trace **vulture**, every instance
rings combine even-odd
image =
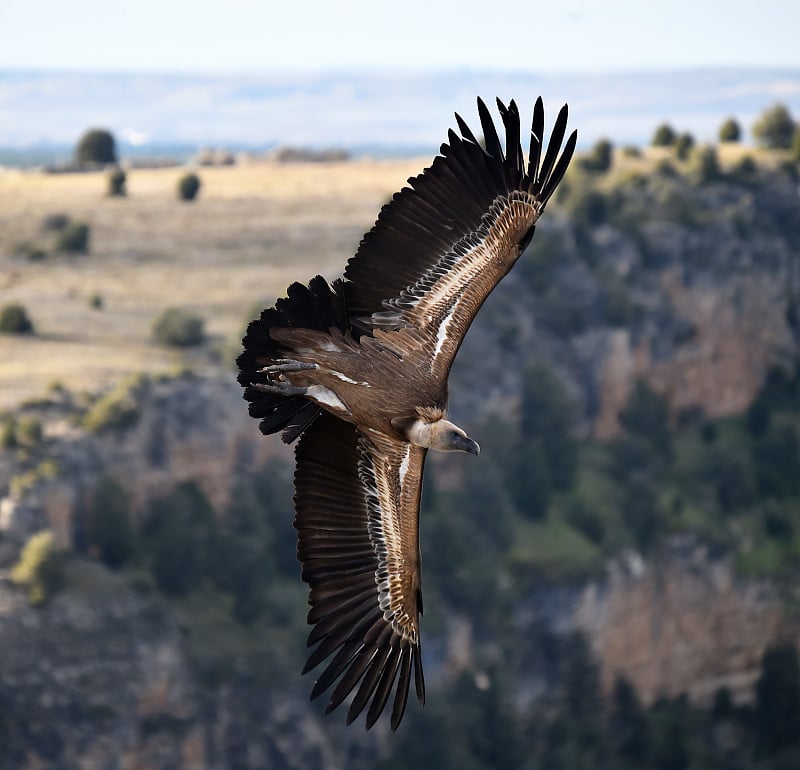
[[[502,142],[485,102],[477,103],[483,138],[481,142],[457,113],[458,134],[453,129],[430,166],[414,178],[384,206],[339,279],[329,283],[321,276],[288,287],[287,294],[248,325],[237,364],[245,398],[264,435],[280,431],[286,444],[296,440],[295,520],[301,575],[309,587],[309,655],[303,674],[324,664],[311,692],[312,700],[332,687],[326,715],[350,697],[346,720],[349,725],[366,709],[366,728],[372,727],[391,698],[391,729],[396,730],[404,714],[412,678],[419,702],[425,699],[419,621],[422,610],[419,510],[424,465],[428,449],[479,454],[479,445],[447,417],[449,371],[469,326],[486,298],[530,244],[537,221],[565,173],[574,151],[578,132],[573,131],[560,153],[566,130],[567,105],[559,112],[546,148],[543,141],[544,108],[540,97],[533,108],[527,159],[523,153],[520,116],[516,103],[496,101],[505,136]]]

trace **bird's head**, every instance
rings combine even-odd
[[[478,456],[480,449],[478,443],[468,437],[463,430],[448,420],[442,418],[432,421],[421,419],[415,420],[406,431],[407,438],[411,443],[424,447],[441,451],[462,451]]]

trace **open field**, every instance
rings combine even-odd
[[[185,169],[129,170],[126,198],[107,198],[107,177],[101,173],[51,175],[0,169],[0,305],[20,301],[28,310],[37,331],[34,335],[0,335],[0,408],[41,393],[54,380],[74,390],[98,390],[131,371],[157,372],[187,365],[201,367],[214,361],[208,351],[232,350],[256,303],[270,303],[291,281],[309,278],[318,271],[335,278],[388,197],[425,164],[420,160],[364,161],[330,164],[273,164],[200,169],[202,188],[195,203],[181,203],[175,195],[176,184]],[[204,351],[179,352],[156,345],[151,338],[152,321],[167,306],[180,306],[203,316],[211,343]],[[68,255],[52,251],[54,236],[41,228],[45,216],[59,213],[91,225],[90,254]],[[26,241],[47,251],[46,259],[32,261],[17,253]],[[90,308],[89,298],[96,293],[102,297],[103,309]]]
[[[72,389],[96,391],[130,372],[157,372],[189,365],[195,369],[231,360],[247,319],[285,290],[290,281],[308,279],[317,272],[336,277],[389,196],[429,162],[430,158],[387,161],[364,160],[325,164],[265,164],[201,169],[202,189],[195,203],[181,203],[174,192],[183,168],[128,171],[127,198],[108,198],[105,173],[49,174],[0,169],[0,305],[18,301],[27,308],[37,330],[35,335],[0,335],[0,409],[39,394],[54,380]],[[151,338],[152,321],[168,306],[182,307],[203,316],[211,342],[198,350],[178,351],[158,346]],[[91,226],[91,246],[89,255],[66,255],[53,251],[54,234],[43,231],[43,219],[52,214],[63,214]],[[675,158],[669,148],[647,148],[636,158],[617,151],[611,180],[632,172],[650,173],[658,161]],[[782,156],[737,145],[718,147],[721,165],[729,168],[746,153],[755,156],[760,165],[775,165]],[[20,253],[22,243],[45,249],[47,258],[33,261]],[[90,308],[89,299],[96,294],[103,298],[103,309]]]

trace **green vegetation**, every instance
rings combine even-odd
[[[83,551],[90,555],[95,556],[111,568],[119,568],[129,560],[135,551],[136,539],[130,513],[130,503],[126,490],[114,479],[105,475],[97,482],[90,502],[80,517],[80,532],[79,539]]]
[[[41,443],[43,436],[42,424],[38,418],[32,415],[23,415],[16,422],[14,434],[15,444],[28,447],[33,447]]]
[[[69,224],[70,220],[68,215],[61,213],[53,213],[45,216],[42,220],[40,228],[43,232],[59,232],[65,228]]]
[[[148,386],[148,379],[142,376],[135,376],[119,382],[112,390],[92,404],[82,418],[82,426],[90,432],[97,433],[125,429],[135,425],[139,417],[139,408],[137,398],[139,389]]]
[[[10,303],[0,307],[0,333],[19,334],[23,334],[32,333],[34,329],[33,324],[24,306],[17,303]]]
[[[671,146],[675,143],[677,135],[672,126],[667,123],[662,123],[655,130],[651,143],[655,147],[666,147]]]
[[[108,195],[111,197],[123,197],[127,195],[126,186],[127,177],[124,170],[117,168],[108,175]]]
[[[84,133],[77,144],[75,152],[75,159],[78,165],[91,164],[109,164],[116,163],[117,157],[114,137],[108,130],[95,128]]]
[[[87,253],[89,249],[89,243],[90,229],[88,224],[81,222],[71,222],[58,233],[56,238],[55,247],[57,251],[76,253]]]
[[[199,345],[205,341],[204,322],[202,318],[180,308],[168,308],[156,319],[153,325],[153,336],[157,342],[163,345],[173,347],[187,347]]]
[[[602,173],[607,171],[611,168],[613,159],[613,145],[608,139],[602,139],[595,144],[590,153],[580,159],[581,166],[588,171]]]
[[[677,137],[675,141],[675,152],[679,160],[685,160],[689,157],[690,151],[694,148],[695,144],[693,136],[689,132],[684,132]]]
[[[26,240],[18,243],[14,246],[14,252],[15,256],[32,261],[40,261],[47,258],[47,251],[34,241],[30,240]]]
[[[779,103],[764,111],[752,127],[753,136],[760,145],[770,149],[787,149],[791,147],[793,135],[796,129],[796,125],[787,107]]]
[[[715,148],[708,146],[701,146],[694,149],[689,160],[689,173],[690,177],[694,183],[700,185],[715,181],[719,179],[721,175],[717,152]]]
[[[32,536],[25,545],[18,561],[13,567],[10,574],[13,582],[23,586],[27,589],[30,602],[35,605],[43,604],[58,589],[62,581],[62,556],[56,547],[53,534],[50,530],[44,530]]]
[[[523,710],[513,704],[514,683],[507,671],[492,669],[482,676],[462,675],[423,710],[410,709],[404,727],[398,732],[390,757],[378,765],[379,770],[450,768],[462,769],[527,767],[554,770],[588,770],[595,767],[610,770],[689,770],[696,768],[707,770],[780,770],[796,767],[800,738],[797,730],[799,694],[797,650],[792,644],[768,649],[762,660],[757,702],[752,707],[735,705],[728,690],[720,688],[710,709],[694,708],[685,697],[661,698],[645,707],[629,680],[618,678],[608,698],[601,693],[598,672],[584,640],[578,635],[554,639],[545,637],[530,641],[548,652],[547,667],[553,681],[554,695],[546,707]]]
[[[188,202],[192,201],[196,198],[201,186],[201,181],[197,174],[193,173],[187,173],[179,179],[177,193],[180,200]]]
[[[741,134],[742,134],[740,125],[734,117],[730,117],[724,121],[719,130],[718,136],[720,143],[738,143],[741,139]]]

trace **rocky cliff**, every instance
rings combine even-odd
[[[136,527],[144,525],[151,502],[183,481],[194,481],[220,514],[229,508],[243,473],[269,474],[291,454],[276,441],[264,439],[249,416],[230,372],[217,375],[135,380],[89,402],[61,390],[19,408],[13,419],[35,419],[43,428],[41,437],[0,451],[0,767],[219,768],[250,767],[359,768],[386,754],[387,737],[381,726],[370,737],[320,717],[321,709],[305,704],[307,685],[294,675],[300,657],[274,662],[257,676],[247,666],[278,627],[237,630],[229,652],[223,624],[217,638],[225,664],[220,670],[204,668],[195,629],[203,622],[217,635],[212,605],[186,621],[186,608],[164,599],[140,573],[112,571],[83,553],[67,560],[63,588],[41,607],[32,607],[8,572],[31,534],[49,528],[63,552],[79,551],[81,515],[100,479],[111,476],[128,495]],[[542,360],[555,371],[578,408],[580,432],[605,440],[619,432],[617,417],[638,378],[666,396],[674,422],[738,414],[750,404],[770,368],[797,360],[800,245],[796,183],[779,174],[768,188],[718,182],[693,188],[668,180],[632,180],[620,188],[599,190],[591,224],[555,214],[536,238],[533,250],[487,303],[456,364],[451,392],[453,414],[467,427],[492,411],[514,415],[524,364]],[[799,637],[796,619],[786,610],[787,588],[771,580],[745,579],[735,571],[731,554],[716,551],[695,538],[671,538],[645,559],[631,550],[610,558],[603,575],[568,585],[545,585],[521,592],[513,609],[514,645],[520,660],[536,661],[517,676],[520,701],[542,700],[552,683],[551,661],[534,648],[543,626],[556,640],[578,630],[586,635],[607,692],[617,675],[628,677],[645,700],[682,693],[704,703],[724,684],[740,702],[750,699],[760,657],[769,642]],[[472,619],[452,614],[450,622],[431,622],[427,669],[433,685],[505,660],[494,636]],[[299,597],[288,596],[287,627],[305,612]],[[631,226],[631,207],[638,207],[637,225]]]

